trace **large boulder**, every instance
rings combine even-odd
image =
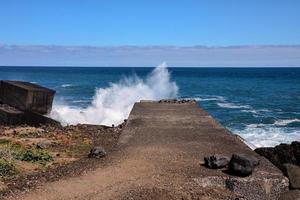
[[[264,147],[255,149],[255,152],[265,157],[281,170],[284,171],[284,163],[288,163],[300,166],[300,143],[299,141],[295,141],[290,144],[281,144],[274,147]]]
[[[229,162],[229,158],[225,156],[217,154],[213,154],[215,155],[211,155],[204,158],[205,164],[208,168],[215,169],[227,167],[227,166]]]
[[[300,167],[292,164],[284,164],[285,170],[285,172],[289,179],[290,183],[290,187],[293,189],[300,189]]]
[[[247,176],[251,174],[252,174],[253,171],[256,165],[257,166],[259,164],[259,160],[251,156],[246,155],[242,154],[233,154],[229,163],[229,172],[234,175],[241,176]]]

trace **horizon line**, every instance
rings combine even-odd
[[[117,45],[79,45],[59,44],[12,44],[0,43],[0,48],[3,47],[16,47],[23,46],[40,47],[44,46],[51,47],[81,47],[102,48],[107,48],[128,47],[132,47],[136,48],[139,47],[143,48],[148,47],[158,47],[177,48],[175,47],[184,48],[239,48],[250,47],[254,48],[257,47],[300,47],[300,44],[256,44],[232,45],[203,45],[199,44],[191,45],[171,45],[173,44],[167,45],[154,45],[156,44],[150,45],[152,44],[146,45],[130,45],[125,44]]]
[[[36,68],[40,67],[51,68],[154,68],[157,66],[70,66],[72,65],[65,66],[61,66],[55,65],[51,66],[51,65],[46,66],[35,65],[31,66],[27,65],[9,65],[11,66],[5,65],[0,65],[0,68],[5,67],[10,68],[8,67],[13,67],[32,68]],[[167,66],[167,68],[300,68],[300,66],[271,66],[267,67],[261,66],[255,66],[251,67],[247,66],[237,66],[239,67],[233,66],[212,66],[208,67],[200,66],[186,66],[182,67],[174,66]]]

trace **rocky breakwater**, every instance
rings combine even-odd
[[[282,194],[280,199],[283,200],[289,200],[300,199],[300,143],[299,141],[295,141],[290,144],[281,144],[274,147],[264,147],[255,149],[255,152],[266,158],[281,170],[284,174],[286,176],[289,178],[290,186],[290,190]]]

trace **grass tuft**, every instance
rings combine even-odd
[[[14,163],[2,158],[0,158],[0,177],[6,177],[14,175],[17,173]]]

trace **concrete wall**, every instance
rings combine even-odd
[[[50,113],[55,92],[55,91],[38,85],[26,82],[16,81],[1,81],[0,92],[0,102],[4,103],[23,111],[31,111],[36,112],[40,114],[46,114]]]

